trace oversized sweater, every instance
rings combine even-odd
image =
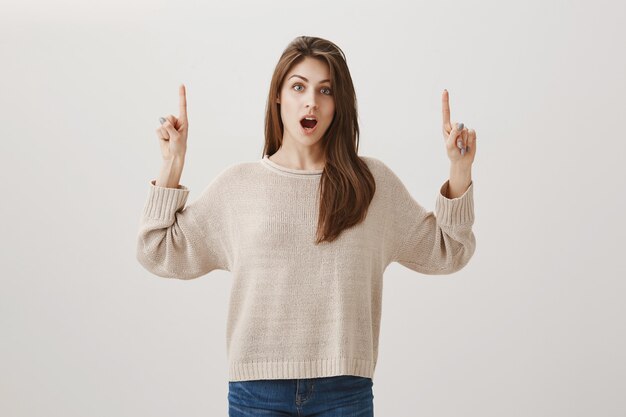
[[[449,181],[442,185],[436,198],[434,212],[426,210],[414,199],[394,172],[379,159],[362,155],[376,181],[376,190],[364,221],[342,232],[334,242],[314,243],[319,209],[318,187],[323,170],[298,170],[280,166],[265,156],[259,160],[233,164],[222,170],[194,201],[186,204],[190,190],[181,184],[178,189],[155,186],[155,180],[150,181],[147,199],[140,220],[136,255],[140,264],[154,275],[167,278],[190,279],[201,277],[216,269],[230,271],[232,278],[227,321],[226,348],[230,381],[303,378],[351,375],[373,378],[378,352],[384,270],[393,261],[419,273],[433,275],[455,273],[467,264],[475,251],[473,196],[473,181],[461,197],[450,199],[445,197]]]

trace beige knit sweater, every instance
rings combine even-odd
[[[230,380],[310,378],[341,375],[353,375],[373,378],[378,352],[383,282],[383,271],[393,261],[419,273],[434,275],[455,273],[467,264],[475,251],[473,196],[473,181],[462,196],[452,199],[444,197],[448,181],[443,184],[437,197],[434,213],[425,209],[414,199],[394,172],[378,158],[362,156],[375,178],[376,190],[365,221],[345,231],[332,243],[313,244],[318,214],[318,187],[322,170],[294,170],[276,164],[266,156],[256,161],[239,163],[227,167],[205,188],[197,199],[185,206],[190,191],[185,186],[175,189],[155,186],[155,179],[149,183],[148,197],[140,219],[136,256],[141,265],[157,276],[181,279],[198,278],[216,269],[231,271],[232,277],[226,337]]]

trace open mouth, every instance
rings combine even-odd
[[[317,123],[317,118],[312,118],[306,117],[302,119],[301,118],[300,123],[305,133],[310,133],[314,131],[316,127]]]

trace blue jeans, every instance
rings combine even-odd
[[[228,399],[229,403],[229,417],[339,417],[373,417],[373,382],[371,378],[349,375],[303,379],[285,379],[263,380],[229,381]]]

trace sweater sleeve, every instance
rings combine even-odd
[[[426,210],[411,195],[405,186],[395,174],[389,170],[391,177],[391,187],[392,193],[390,226],[392,247],[392,262],[397,262],[410,269],[420,273],[434,275],[451,274],[463,268],[474,254],[476,243],[472,228],[474,220],[473,195],[473,180],[463,195],[452,199],[446,197],[449,179],[442,185],[437,196],[434,212]]]
[[[140,218],[139,232],[137,238],[136,257],[140,264],[147,270],[158,276],[169,278],[184,279],[196,278],[218,269],[228,270],[227,255],[220,237],[222,221],[215,188],[215,180],[206,188],[198,199],[185,206],[190,190],[181,184],[178,189],[155,186],[156,180],[152,180],[149,185],[148,197]]]

